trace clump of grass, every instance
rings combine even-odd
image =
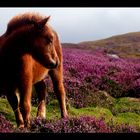
[[[125,113],[129,112],[138,114],[139,116],[140,114],[140,104],[139,99],[135,98],[125,97],[121,98],[119,98],[115,100],[114,107],[111,109],[113,110],[111,110],[114,115],[118,115],[120,113]]]

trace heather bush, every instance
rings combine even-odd
[[[83,117],[78,118],[62,119],[59,120],[50,125],[51,124],[48,124],[44,125],[45,131],[55,133],[106,133],[110,132],[110,129],[109,128],[103,120],[94,118],[94,117],[83,116]]]
[[[87,50],[68,48],[63,48],[64,64],[64,82],[67,94],[67,96],[70,102],[71,103],[76,107],[84,107],[89,105],[93,102],[92,98],[96,95],[92,95],[94,94],[99,90],[105,91],[114,97],[126,97],[124,96],[138,97],[140,96],[139,92],[140,92],[139,88],[140,86],[140,68],[139,59],[130,59],[114,58],[109,56],[103,52],[101,51]],[[91,99],[92,100],[88,100],[90,97]]]
[[[0,115],[0,133],[12,133],[14,131],[13,126],[10,121],[7,121],[5,117],[1,114]]]
[[[64,76],[64,85],[66,90],[67,96],[67,102],[76,107],[76,108],[80,108],[89,106],[93,105],[95,100],[93,98],[97,95],[93,95],[98,91],[105,91],[111,95],[112,96],[117,98],[120,97],[130,96],[133,97],[140,97],[140,68],[139,59],[134,59],[114,58],[108,55],[104,52],[100,50],[93,50],[87,49],[89,50],[83,49],[85,50],[73,48],[63,48],[63,54]],[[55,94],[53,94],[53,89],[51,81],[49,77],[46,77],[47,95],[47,103],[49,103],[52,99],[56,98]],[[36,101],[36,98],[34,98],[34,102]]]
[[[109,121],[111,122],[106,123],[103,118],[98,119],[94,117],[86,116],[82,116],[78,118],[76,117],[75,117],[67,119],[63,119],[46,121],[46,120],[39,118],[33,119],[31,122],[31,128],[29,129],[24,129],[20,130],[18,129],[14,132],[21,132],[26,133],[24,132],[37,133],[41,132],[50,133],[131,133],[138,132],[137,128],[124,124],[114,124],[112,120]]]

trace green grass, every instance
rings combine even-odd
[[[125,97],[125,98],[116,99],[116,100],[113,107],[114,109],[114,113],[113,111],[108,109],[108,108],[99,107],[99,106],[94,107],[90,107],[77,109],[69,105],[68,108],[69,117],[77,117],[85,115],[88,116],[93,116],[97,118],[104,118],[106,122],[109,122],[111,120],[116,124],[125,124],[134,125],[140,128],[140,111],[139,113],[140,108],[140,104],[139,100],[134,99]],[[46,110],[46,119],[50,120],[54,119],[56,120],[60,118],[60,111],[59,106],[57,100],[53,100],[47,105]],[[7,120],[10,120],[14,125],[16,124],[14,114],[11,107],[10,106],[6,99],[0,98],[0,112],[5,116]],[[32,118],[36,117],[37,109],[37,107],[32,106],[31,117]]]
[[[113,120],[114,124],[127,124],[133,126],[137,126],[135,127],[140,128],[140,115],[139,115],[135,113],[132,113],[129,112],[125,113],[121,113],[116,116],[116,118],[114,115]]]
[[[6,99],[0,98],[0,113],[1,113],[5,116],[7,120],[9,120],[15,124],[16,124],[15,121],[14,112],[13,112],[11,107],[7,101]]]
[[[97,118],[101,118],[101,117],[105,118],[106,121],[113,117],[113,116],[110,110],[106,109],[107,108],[96,107],[92,107],[77,109],[72,107],[68,110],[70,117],[72,117],[85,115],[90,116],[95,116]]]
[[[140,101],[138,99],[126,97],[121,98],[117,99],[116,100],[116,101],[114,105],[114,109],[113,107],[114,111],[113,109],[114,114],[118,115],[116,114],[120,113],[125,113],[130,112],[135,113],[139,115],[140,115]]]
[[[104,118],[106,122],[110,122],[108,121],[112,120],[114,124],[125,124],[132,125],[136,126],[140,128],[140,115],[136,113],[132,113],[128,111],[129,112],[121,113],[116,114],[118,115],[113,115],[111,111],[109,109],[98,107],[92,107],[88,108],[76,109],[72,107],[71,107],[70,111],[69,109],[70,116],[80,116],[84,115],[93,116],[97,118]]]

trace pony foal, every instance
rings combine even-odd
[[[51,77],[54,89],[58,99],[61,111],[61,116],[66,118],[68,116],[67,113],[65,99],[65,91],[63,83],[63,69],[62,50],[59,39],[57,34],[47,23],[50,17],[43,17],[38,14],[34,13],[27,13],[16,16],[8,23],[7,30],[0,38],[0,92],[5,94],[15,114],[16,119],[18,127],[29,127],[30,125],[31,98],[32,90],[32,86],[34,85],[36,90],[38,94],[39,102],[37,116],[45,118],[45,96],[45,86],[44,79],[47,74]]]

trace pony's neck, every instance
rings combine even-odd
[[[15,30],[11,33],[9,34],[5,34],[3,38],[2,36],[1,42],[2,42],[0,51],[4,51],[2,53],[6,55],[15,55],[12,53],[17,53],[19,50],[19,53],[22,49],[22,52],[24,48],[23,46],[27,47],[26,46],[27,43],[28,45],[29,41],[28,41],[32,32],[32,30],[31,26],[24,26],[26,27],[22,27]]]

